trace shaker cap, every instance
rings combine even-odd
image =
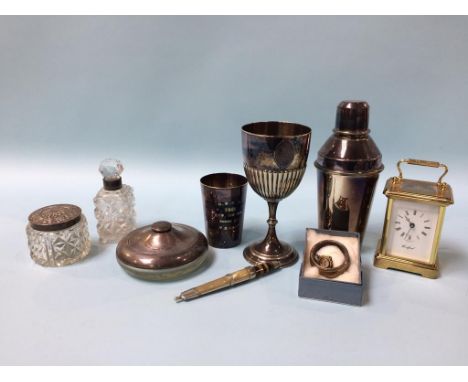
[[[347,175],[371,175],[383,171],[382,156],[380,151],[369,134],[368,126],[369,106],[367,102],[363,101],[342,101],[337,108],[336,123],[334,132],[322,146],[319,150],[315,164],[318,169]]]
[[[363,101],[344,100],[337,107],[335,131],[353,134],[367,133],[368,129],[369,106],[367,102]]]
[[[78,206],[70,204],[56,204],[43,207],[31,213],[28,218],[30,224],[33,229],[40,231],[56,231],[68,228],[79,222],[81,218],[81,210]]]
[[[150,270],[158,270],[176,268],[197,260],[204,255],[208,248],[207,239],[201,232],[190,226],[178,223],[172,223],[165,221],[159,221],[152,224],[137,229],[131,232],[121,239],[116,250],[116,255],[119,261],[131,267],[136,268]]]

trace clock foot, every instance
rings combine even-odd
[[[374,258],[374,266],[385,269],[391,269],[398,270],[411,273],[418,274],[424,277],[433,279],[438,278],[439,274],[439,265],[437,261],[435,264],[427,264],[416,262],[410,260],[397,258],[377,253]]]

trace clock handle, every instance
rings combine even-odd
[[[401,179],[403,178],[401,167],[400,168],[401,163],[404,163],[412,165],[424,166],[428,167],[437,168],[443,168],[444,170],[443,174],[440,176],[437,183],[440,185],[443,185],[442,179],[448,172],[448,168],[446,165],[439,162],[431,161],[416,159],[400,159],[397,164],[397,168],[399,173],[398,178]]]

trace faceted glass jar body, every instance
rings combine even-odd
[[[59,267],[75,263],[85,258],[89,254],[91,247],[91,243],[86,218],[82,214],[79,222],[65,229],[53,231],[42,231],[32,228],[30,223],[27,225],[26,230],[31,257],[37,263],[42,266]]]
[[[97,229],[101,243],[107,243],[118,242],[124,236],[136,228],[134,202],[133,189],[127,185],[123,185],[119,190],[107,190],[103,188],[99,191],[94,199],[95,208],[94,212],[97,220]]]

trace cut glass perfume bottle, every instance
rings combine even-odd
[[[99,170],[103,177],[103,186],[99,191],[94,199],[95,209],[95,216],[97,220],[97,230],[101,243],[108,243],[117,242],[124,236],[131,231],[135,229],[136,224],[135,220],[134,199],[133,189],[128,185],[122,184],[121,174],[124,169],[122,164],[119,160],[111,159],[106,159],[100,163]]]

